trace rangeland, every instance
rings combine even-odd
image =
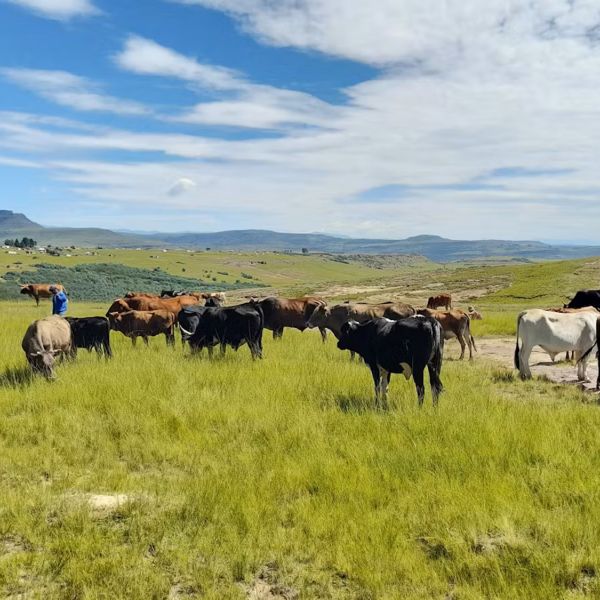
[[[114,360],[107,362],[83,351],[75,362],[59,366],[55,383],[30,376],[18,344],[28,324],[49,308],[24,301],[1,303],[3,330],[0,342],[0,592],[5,597],[140,598],[562,598],[593,597],[599,593],[600,479],[600,414],[594,395],[544,380],[520,381],[511,370],[483,352],[472,362],[458,360],[458,344],[449,342],[442,375],[446,390],[434,411],[428,389],[423,410],[418,409],[413,384],[393,376],[387,413],[374,410],[371,377],[366,367],[336,349],[333,339],[323,344],[317,332],[288,332],[280,342],[264,335],[264,360],[252,361],[246,348],[221,358],[192,357],[178,345],[167,349],[163,338],[152,339],[149,347],[132,348],[130,341],[113,332]],[[485,320],[473,323],[474,336],[511,333],[520,308],[552,303],[593,271],[593,261],[574,261],[570,264],[436,267],[439,279],[450,290],[488,288],[478,302]],[[363,279],[344,276],[305,282],[305,290],[378,281],[374,272]],[[382,272],[378,282],[392,295],[410,274]],[[72,303],[72,316],[103,314],[106,304]],[[419,277],[419,290],[436,283],[429,265]],[[503,277],[503,288],[486,287]]]

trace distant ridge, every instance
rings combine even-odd
[[[226,231],[207,233],[167,233],[145,234],[122,231],[118,232],[99,228],[59,228],[45,227],[30,220],[23,214],[0,209],[0,240],[25,236],[34,238],[41,244],[46,245],[94,247],[154,247],[252,251],[256,250],[301,252],[304,247],[311,252],[350,254],[405,254],[420,255],[437,262],[463,261],[497,257],[527,260],[580,258],[591,256],[600,256],[600,246],[553,245],[535,241],[477,240],[453,240],[434,235],[418,235],[403,239],[372,239],[340,237],[318,233],[297,234],[255,229]]]

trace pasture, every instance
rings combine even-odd
[[[448,343],[442,377],[446,390],[434,411],[428,386],[424,408],[418,411],[414,384],[394,375],[390,389],[390,412],[375,412],[371,377],[367,368],[336,349],[332,336],[324,346],[317,332],[286,332],[278,343],[265,331],[265,360],[251,361],[247,347],[221,358],[191,357],[180,345],[168,350],[163,337],[153,339],[147,349],[113,333],[114,359],[107,363],[81,350],[77,362],[60,365],[55,383],[29,377],[19,343],[28,323],[48,312],[48,303],[36,309],[31,301],[1,304],[3,329],[0,345],[0,596],[12,598],[321,598],[376,599],[582,598],[600,595],[600,502],[600,413],[593,396],[540,380],[521,382],[508,370],[480,356],[472,363],[456,361],[457,343]],[[519,308],[498,306],[492,316],[474,324],[474,335],[508,328]],[[103,314],[107,306],[72,303],[72,316]]]

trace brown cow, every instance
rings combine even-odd
[[[23,284],[19,293],[28,295],[35,299],[37,307],[39,303],[40,298],[52,298],[52,292],[50,291],[50,287],[56,287],[60,291],[66,291],[64,287],[60,284]]]
[[[452,309],[452,298],[450,294],[444,293],[436,296],[429,297],[427,304],[427,309],[436,309],[439,307],[445,307],[446,311]]]
[[[28,328],[22,341],[22,346],[31,369],[35,372],[43,374],[48,379],[54,378],[55,356],[68,354],[72,359],[75,355],[76,350],[73,343],[71,327],[66,319],[56,315],[53,315],[33,322]]]
[[[128,303],[125,299],[119,298],[114,301],[109,308],[106,313],[107,318],[110,313],[120,313],[127,312],[131,310],[131,308]]]
[[[137,337],[142,337],[146,345],[148,345],[148,337],[164,334],[168,345],[174,345],[174,331],[176,320],[176,316],[173,312],[166,310],[159,310],[145,311],[129,310],[131,311],[121,313],[117,312],[109,313],[108,317],[111,329],[118,331],[131,338],[133,346],[136,345]]]
[[[185,296],[180,296],[173,298],[152,298],[136,297],[126,300],[133,310],[159,310],[163,309],[171,311],[177,315],[182,308],[188,306],[196,305],[198,302],[196,297],[189,295]]]
[[[310,317],[316,308],[325,304],[324,300],[318,297],[304,296],[305,297],[288,299],[289,298],[268,297],[254,302],[261,307],[264,315],[264,327],[273,331],[273,339],[281,339],[285,327],[293,328],[303,331],[308,327],[307,322]],[[326,332],[324,328],[320,328],[322,339],[326,341]]]
[[[389,302],[378,304],[356,303],[348,302],[349,303],[338,304],[330,307],[325,304],[316,307],[308,320],[307,325],[310,329],[316,327],[330,329],[337,339],[340,339],[342,325],[348,321],[353,320],[360,323],[378,317],[384,317],[393,320],[397,320],[415,315],[415,309],[410,305],[398,302]]]
[[[473,360],[473,349],[477,351],[474,338],[471,334],[470,327],[470,319],[467,313],[460,309],[454,309],[446,311],[442,311],[426,308],[417,311],[417,314],[434,318],[442,325],[445,340],[456,337],[461,347],[460,361],[464,358],[465,346],[468,346],[469,352],[469,359]]]

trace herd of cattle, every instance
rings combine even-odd
[[[225,298],[221,293],[176,292],[166,290],[160,295],[131,292],[113,302],[104,317],[65,318],[54,316],[38,320],[31,324],[23,338],[22,347],[33,370],[50,378],[54,377],[55,358],[59,355],[74,358],[78,348],[93,349],[107,358],[111,357],[110,330],[118,331],[131,339],[134,346],[139,336],[147,345],[149,336],[165,335],[168,345],[174,345],[176,329],[194,354],[207,347],[210,356],[217,345],[224,354],[227,346],[237,349],[246,343],[253,358],[263,358],[262,338],[264,329],[272,330],[274,339],[281,338],[285,328],[306,329],[318,328],[324,342],[329,330],[338,339],[338,348],[359,354],[371,371],[375,387],[376,404],[385,405],[391,373],[399,373],[414,380],[420,405],[424,398],[424,370],[428,370],[434,405],[443,387],[440,377],[445,339],[456,338],[461,346],[460,360],[468,347],[470,360],[477,349],[470,328],[471,319],[481,319],[481,315],[470,306],[468,312],[452,307],[451,295],[443,294],[429,298],[427,308],[419,309],[401,302],[386,302],[375,304],[348,302],[331,305],[320,297],[312,296],[291,299],[275,297],[256,299],[234,306],[223,306]],[[574,352],[579,377],[585,380],[587,361],[599,338],[600,291],[578,292],[568,305],[559,309],[523,311],[518,318],[515,364],[524,379],[530,377],[529,358],[533,347],[539,345],[553,358],[560,352]]]

